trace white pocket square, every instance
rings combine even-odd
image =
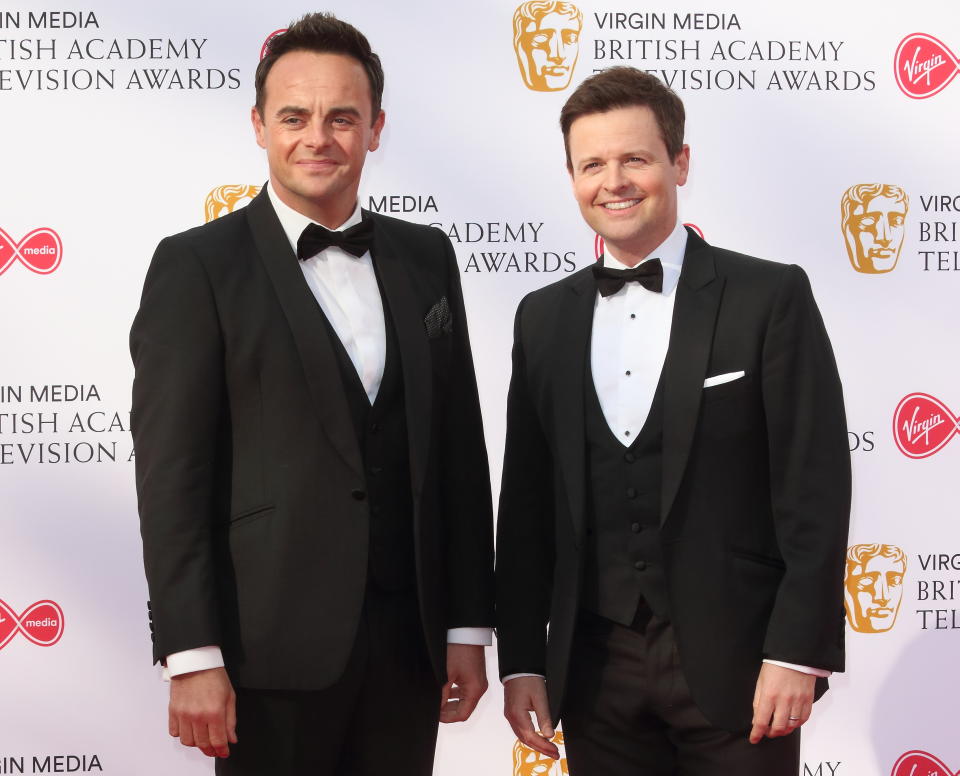
[[[703,387],[707,388],[725,383],[730,382],[743,377],[746,373],[743,371],[738,371],[736,372],[727,373],[708,377],[704,382]]]

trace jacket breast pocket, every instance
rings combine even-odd
[[[231,516],[229,524],[229,528],[232,530],[238,527],[271,515],[275,512],[275,504],[262,505],[243,511]]]
[[[757,384],[752,375],[748,374],[739,379],[702,389],[701,414],[698,426],[701,433],[710,437],[727,437],[741,435],[755,429],[763,420],[763,403]]]

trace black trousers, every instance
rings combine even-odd
[[[748,731],[733,733],[714,727],[695,706],[681,668],[671,624],[648,613],[628,628],[591,613],[582,612],[575,633],[567,695],[562,716],[567,762],[572,776],[798,776],[800,731],[753,745],[748,742]]]
[[[441,688],[431,667],[423,639],[415,591],[396,594],[368,591],[357,639],[344,674],[336,684],[320,691],[297,691],[237,688],[238,744],[232,745],[230,757],[216,760],[216,773],[226,776],[372,776],[387,773],[409,776],[431,776],[439,716]]]

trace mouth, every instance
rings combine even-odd
[[[643,200],[639,199],[630,199],[600,203],[600,207],[609,211],[622,211],[627,210],[639,204]]]
[[[296,165],[307,170],[324,170],[334,167],[337,163],[331,159],[322,158],[320,159],[303,159],[296,162]]]

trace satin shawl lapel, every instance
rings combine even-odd
[[[373,218],[375,226],[373,246],[371,252],[380,277],[385,299],[384,312],[391,316],[397,336],[401,356],[413,492],[416,500],[423,487],[431,428],[432,376],[430,351],[423,318],[426,310],[421,308],[403,260],[410,248],[395,240],[384,222],[364,211],[364,218]]]
[[[586,504],[585,393],[584,381],[586,373],[597,285],[589,271],[572,278],[568,293],[558,314],[555,331],[542,333],[555,344],[555,350],[550,354],[556,365],[546,364],[547,373],[553,375],[554,423],[560,467],[566,487],[576,543],[580,545],[584,528]]]
[[[703,386],[711,350],[718,311],[724,285],[723,279],[717,276],[714,258],[709,245],[688,229],[688,240],[675,303],[668,350],[663,370],[664,420],[663,439],[663,467],[661,497],[661,525],[666,520],[677,494],[689,456],[698,417]]]
[[[323,320],[323,313],[305,280],[296,257],[264,189],[245,209],[256,247],[276,292],[296,343],[312,399],[324,431],[343,460],[358,476],[363,477],[362,459],[335,353]]]

